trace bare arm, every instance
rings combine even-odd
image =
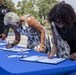
[[[15,41],[14,39],[13,43],[8,43],[6,46],[6,48],[11,48],[16,45],[20,42],[20,37],[21,39],[20,33],[17,31],[15,26],[12,26],[14,27],[10,27],[14,30],[15,36]]]
[[[13,43],[15,44],[13,45],[17,45],[20,41],[20,37],[21,39],[20,33],[15,30],[14,32],[15,34],[15,39]]]
[[[44,46],[45,36],[45,32],[43,28],[37,20],[32,16],[31,16],[27,18],[27,22],[29,26],[35,29],[40,32],[41,36],[40,37],[40,42],[41,46]]]

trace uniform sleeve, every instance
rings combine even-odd
[[[5,24],[5,29],[3,33],[7,36],[8,36],[8,34],[10,27],[6,25]],[[6,11],[7,11],[5,14],[9,12],[10,12],[10,8],[6,7]]]

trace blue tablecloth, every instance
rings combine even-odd
[[[14,52],[4,51],[0,51],[0,75],[69,75],[76,72],[76,61],[67,60],[56,65],[52,64],[47,64],[32,62],[20,61],[20,59],[16,57],[14,58],[7,58],[8,55],[14,55],[12,54],[17,55],[15,54],[20,55],[25,55],[29,56],[34,55],[39,55],[46,56],[46,54],[42,53],[36,52],[32,50],[33,51],[29,51],[29,53],[25,54],[27,53],[20,53]]]

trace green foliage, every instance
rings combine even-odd
[[[23,2],[18,2],[17,8],[18,6],[19,10],[18,8],[18,14],[21,15],[29,14],[35,16],[37,19],[38,15],[38,12],[34,11],[34,6],[32,0],[28,0],[30,1],[28,2],[25,0],[21,1]]]
[[[50,27],[50,26],[49,22],[45,22],[44,25],[44,27],[47,27],[45,28],[49,27]]]
[[[57,0],[39,0],[37,4],[37,5],[39,9],[39,16],[41,19],[43,15],[45,20],[47,17],[47,15],[49,11],[57,2]]]
[[[17,7],[13,6],[16,5],[11,1],[13,0],[3,0],[3,4],[9,7],[11,11],[15,12],[20,16],[29,14],[34,16],[42,25],[46,22],[45,21],[47,18],[49,10],[57,3],[58,3],[57,0],[38,0],[34,5],[33,0],[28,0],[30,1],[26,0],[23,0],[18,2]],[[34,9],[37,7],[37,10]],[[42,22],[43,22],[43,23],[42,24]],[[45,26],[45,25],[44,24],[44,26]]]
[[[15,7],[13,2],[11,1],[13,0],[3,0],[3,4],[9,7],[10,9],[10,11],[17,12],[16,8]]]
[[[13,29],[12,30],[10,27],[9,32],[14,32]]]

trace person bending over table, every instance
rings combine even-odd
[[[56,4],[50,11],[48,15],[48,20],[51,24],[53,36],[54,40],[53,45],[52,49],[53,47],[54,55],[56,53],[59,57],[68,58],[73,59],[71,60],[76,60],[76,16],[74,10],[71,5],[65,3],[63,4]],[[50,58],[53,56],[53,54],[52,56],[50,52],[48,55],[49,59]]]
[[[19,17],[16,13],[12,12],[10,12],[6,14],[4,18],[4,22],[6,26],[7,25],[13,29],[15,33],[15,39],[13,43],[11,44],[7,44],[6,46],[7,48],[11,48],[19,43],[20,41],[21,36],[20,33],[27,36],[28,37],[27,48],[36,50],[40,52],[43,52],[48,53],[46,52],[51,51],[49,37],[46,33],[45,28],[44,30],[43,26],[41,26],[39,22],[33,17],[35,16],[32,16],[28,15]]]

